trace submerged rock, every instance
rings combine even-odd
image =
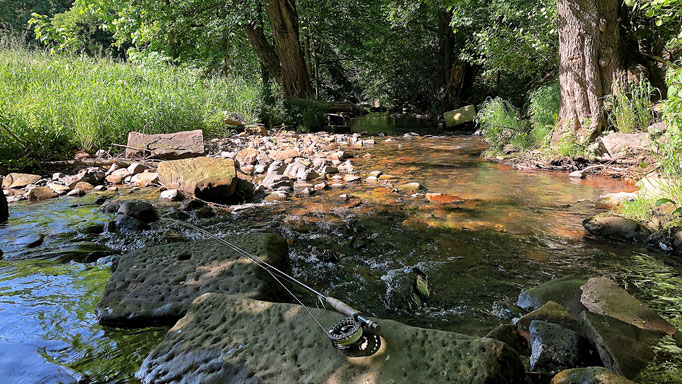
[[[612,317],[641,328],[645,329],[662,331],[672,336],[677,332],[677,328],[665,320],[653,310],[649,308],[616,284],[615,282],[605,277],[589,279],[586,284],[581,287],[583,293],[581,299],[582,303],[592,312]]]
[[[636,221],[627,219],[619,216],[596,216],[583,221],[583,225],[586,230],[596,237],[613,239],[614,240],[632,240],[645,241],[651,233],[647,229]]]
[[[99,323],[132,326],[144,326],[157,323],[172,323],[184,315],[193,299],[206,292],[237,293],[260,299],[276,299],[280,297],[281,289],[268,274],[249,259],[234,252],[218,241],[212,240],[204,240],[191,243],[175,243],[140,249],[122,256],[106,287],[104,295],[96,310]],[[230,238],[231,242],[250,253],[258,256],[281,270],[289,270],[288,250],[286,240],[271,234],[257,234]]]
[[[159,181],[169,189],[178,189],[187,196],[193,196],[203,200],[219,203],[229,202],[237,187],[238,180],[234,161],[230,159],[217,159],[205,157],[161,162],[158,167]]]
[[[635,384],[635,383],[621,376],[615,374],[606,368],[602,367],[588,367],[584,368],[577,368],[565,370],[560,372],[552,379],[551,384]]]
[[[620,375],[632,379],[649,364],[655,355],[654,347],[666,334],[660,331],[642,329],[612,317],[584,311],[581,315],[580,321],[590,341],[595,345],[605,367]]]
[[[581,287],[588,280],[578,276],[569,275],[557,279],[551,280],[533,288],[522,291],[518,298],[517,305],[522,308],[530,310],[536,310],[551,301],[557,303],[566,308],[569,313],[578,318],[581,312],[586,309],[581,302],[581,298],[582,292]]]
[[[529,382],[522,364],[517,354],[505,344],[488,338],[477,338],[448,332],[411,327],[391,320],[381,320],[382,346],[376,354],[368,357],[348,358],[333,348],[327,336],[322,332],[304,309],[298,305],[263,302],[232,295],[210,293],[199,297],[194,301],[188,314],[177,322],[167,334],[165,340],[151,352],[136,375],[143,383],[174,382],[221,383],[354,383],[470,383],[525,384]],[[326,325],[330,325],[343,316],[337,313],[325,310],[311,309],[316,318]]]

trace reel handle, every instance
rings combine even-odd
[[[325,301],[336,311],[347,316],[352,317],[364,323],[368,327],[372,330],[378,331],[380,328],[379,324],[371,320],[361,316],[361,312],[351,307],[347,304],[335,298],[329,296],[325,297]]]

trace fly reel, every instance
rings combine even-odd
[[[355,317],[347,317],[339,320],[330,327],[328,334],[333,346],[343,354],[350,357],[363,357],[370,356],[377,352],[381,346],[381,338],[373,332],[371,324],[362,321]]]

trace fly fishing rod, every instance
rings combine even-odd
[[[374,354],[381,347],[381,339],[375,332],[380,331],[380,326],[374,321],[366,317],[359,311],[340,300],[330,296],[325,295],[260,258],[250,253],[230,242],[213,234],[205,229],[189,223],[169,218],[162,218],[162,220],[190,228],[219,242],[238,254],[249,259],[272,276],[274,280],[282,286],[307,312],[328,337],[334,347],[346,355],[354,357],[367,356]],[[320,302],[326,303],[336,311],[346,316],[335,323],[327,330],[313,314],[310,310],[287,286],[280,278],[298,286],[315,295]]]

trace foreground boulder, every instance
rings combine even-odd
[[[165,340],[151,352],[136,375],[143,383],[176,382],[217,383],[336,383],[340,384],[407,383],[528,383],[524,368],[517,354],[502,342],[485,338],[481,339],[442,331],[417,328],[388,320],[381,320],[382,347],[374,356],[349,359],[334,349],[328,339],[303,308],[297,305],[257,301],[237,296],[210,293],[199,297],[192,304],[190,311],[167,334]],[[326,310],[310,309],[326,327],[341,318],[340,314]]]
[[[577,368],[565,370],[556,375],[552,380],[550,384],[633,384],[635,383],[621,376],[615,374],[606,368],[600,367],[588,367],[584,368]]]
[[[472,123],[476,117],[476,113],[475,106],[471,105],[467,105],[458,109],[447,112],[443,115],[447,128],[459,126],[463,124]]]
[[[583,221],[584,228],[593,235],[600,238],[605,238],[615,240],[630,240],[645,241],[651,233],[647,229],[636,221],[617,216],[596,216]]]
[[[655,355],[654,346],[666,336],[665,332],[642,329],[609,316],[605,316],[585,311],[581,315],[580,321],[587,336],[595,346],[605,367],[618,374],[632,379],[651,362]]]
[[[238,182],[236,175],[235,162],[231,159],[217,159],[205,157],[161,162],[158,167],[158,173],[159,181],[169,189],[177,189],[187,196],[192,196],[204,200],[219,203],[228,202],[236,190]]]
[[[530,342],[532,353],[530,357],[530,365],[531,371],[554,374],[562,370],[574,367],[585,366],[590,359],[588,340],[575,332],[559,325],[539,320],[533,320],[530,325]]]
[[[215,240],[204,240],[191,243],[174,243],[137,250],[122,256],[106,287],[104,295],[97,307],[96,312],[99,323],[132,326],[145,326],[151,324],[171,324],[185,314],[193,299],[207,292],[237,293],[259,299],[277,299],[280,295],[280,288],[270,275],[247,258],[238,254]],[[285,271],[289,269],[288,250],[285,239],[269,234],[257,234],[230,238],[229,240],[246,251]]]
[[[186,131],[168,134],[157,134],[149,135],[137,132],[130,132],[128,138],[126,153],[126,158],[137,157],[150,156],[154,158],[170,160],[182,159],[192,157],[201,156],[205,153],[203,134],[201,130],[196,130],[192,131]]]
[[[662,331],[672,336],[677,332],[677,328],[662,318],[662,317],[635,298],[613,281],[605,277],[589,279],[586,284],[581,287],[583,293],[581,299],[582,303],[586,306],[588,310],[595,313],[609,316],[643,329]]]
[[[574,332],[582,335],[583,331],[577,318],[572,315],[562,306],[552,301],[551,301],[536,310],[525,315],[518,320],[516,324],[519,334],[527,340],[530,340],[530,326],[533,321],[542,321],[562,326],[563,327]]]
[[[586,309],[581,302],[581,297],[582,293],[581,286],[588,281],[580,276],[569,275],[546,282],[536,287],[522,291],[518,298],[517,305],[522,308],[530,310],[535,310],[552,301],[564,307],[574,317],[578,318],[581,312]]]

